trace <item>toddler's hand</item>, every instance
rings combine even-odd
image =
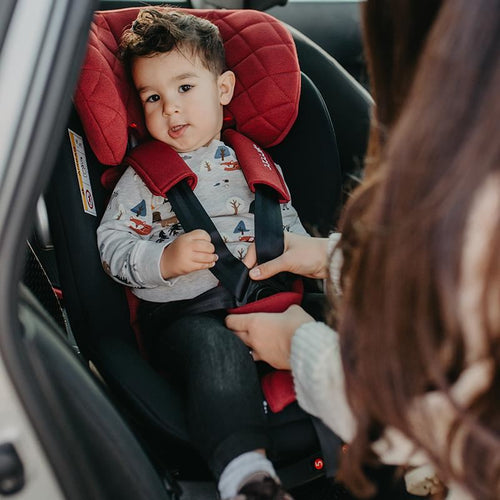
[[[163,279],[168,279],[187,274],[194,271],[213,267],[218,257],[215,253],[215,247],[211,242],[210,235],[204,230],[198,229],[178,236],[169,246],[164,249],[161,259],[160,268]]]

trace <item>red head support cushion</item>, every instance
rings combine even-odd
[[[293,124],[297,115],[300,90],[300,74],[295,47],[292,37],[283,25],[271,16],[257,11],[207,10],[189,10],[185,11],[208,19],[218,26],[225,44],[227,65],[236,75],[235,95],[224,112],[236,125],[236,129],[263,147],[269,147],[279,143],[286,135]],[[100,162],[107,165],[119,165],[124,158],[131,124],[135,127],[135,132],[140,140],[147,137],[140,104],[134,88],[122,64],[117,57],[118,46],[121,35],[137,16],[139,8],[97,12],[91,27],[88,50],[75,95],[75,105],[81,119],[89,143]]]

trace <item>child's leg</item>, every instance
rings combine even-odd
[[[204,314],[183,317],[173,322],[156,337],[155,357],[163,359],[163,366],[178,373],[183,385],[187,406],[189,427],[194,442],[218,479],[231,461],[247,452],[266,449],[269,444],[266,429],[266,419],[263,408],[260,384],[255,366],[247,347],[223,325],[223,315]],[[252,473],[260,470],[274,476],[274,470],[263,454],[248,456],[244,461],[246,466],[232,467],[239,472],[246,469]]]

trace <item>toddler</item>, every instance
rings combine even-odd
[[[129,166],[117,184],[97,232],[99,249],[104,268],[117,281],[128,286],[141,301],[139,313],[143,333],[147,335],[155,358],[163,368],[179,375],[186,404],[189,428],[193,441],[217,478],[221,499],[291,499],[280,484],[275,471],[265,452],[269,445],[258,373],[247,347],[224,326],[225,310],[182,316],[180,306],[217,286],[219,282],[210,271],[217,259],[209,234],[201,229],[184,232],[168,200],[152,194],[137,173]],[[223,121],[223,106],[231,102],[236,76],[225,68],[224,46],[217,27],[207,20],[170,9],[160,10],[143,8],[130,29],[124,32],[121,43],[122,59],[129,70],[143,107],[146,126],[152,138],[170,145],[197,175],[199,181],[194,191],[233,255],[243,259],[254,236],[253,195],[245,180],[234,151],[220,140]],[[285,204],[282,209],[284,227],[295,233],[306,234],[293,207]]]

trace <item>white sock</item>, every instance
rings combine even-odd
[[[219,479],[218,488],[222,499],[229,499],[237,495],[238,490],[245,481],[245,479],[257,473],[264,473],[274,478],[278,478],[272,464],[263,454],[255,451],[251,451],[242,454],[232,460],[224,469]]]

